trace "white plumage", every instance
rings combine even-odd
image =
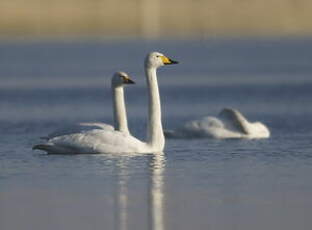
[[[49,139],[47,143],[34,146],[33,149],[39,149],[51,154],[80,154],[117,153],[145,153],[162,152],[165,144],[161,120],[161,109],[158,86],[156,71],[158,67],[170,64],[176,64],[177,62],[172,60],[157,52],[153,52],[148,54],[145,60],[145,70],[148,88],[149,105],[148,124],[147,128],[148,132],[147,141],[143,142],[127,133],[115,130],[94,129],[77,133],[59,136]]]

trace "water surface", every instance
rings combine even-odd
[[[136,229],[172,230],[207,229],[260,230],[264,229],[303,230],[311,228],[312,195],[312,154],[311,150],[312,128],[312,78],[312,40],[295,40],[233,40],[133,42],[36,42],[28,43],[6,42],[0,43],[0,199],[0,226],[2,230],[65,229]],[[272,138],[264,140],[218,140],[204,139],[182,140],[167,140],[164,153],[137,156],[101,155],[51,156],[31,150],[32,145],[39,143],[39,137],[67,124],[83,121],[103,121],[112,124],[112,115],[110,91],[110,79],[113,72],[119,70],[127,71],[138,84],[126,88],[130,130],[138,137],[144,138],[147,111],[145,81],[143,73],[143,58],[150,50],[158,50],[179,61],[179,65],[163,67],[158,71],[163,113],[163,123],[166,128],[174,128],[186,121],[208,115],[216,115],[224,107],[238,108],[251,121],[259,120],[271,128]]]

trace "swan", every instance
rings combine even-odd
[[[136,84],[130,77],[127,73],[119,71],[114,73],[112,77],[111,84],[113,104],[114,118],[114,127],[108,124],[99,122],[85,122],[76,124],[59,129],[51,133],[45,137],[41,137],[41,139],[49,140],[55,137],[69,134],[78,133],[94,129],[98,129],[111,130],[111,131],[116,130],[129,134],[126,110],[124,98],[124,86],[128,84]]]
[[[44,144],[35,145],[32,149],[37,149],[45,151],[49,154],[93,154],[106,153],[110,154],[121,153],[147,153],[162,152],[165,145],[165,140],[161,120],[161,106],[156,72],[159,67],[172,64],[177,64],[178,62],[173,60],[158,52],[151,52],[146,56],[144,64],[148,90],[148,113],[147,136],[146,142],[140,140],[131,135],[125,133],[117,130],[94,129],[84,132],[58,136],[50,139]]]
[[[181,127],[175,130],[166,130],[164,133],[167,138],[203,138],[207,137],[219,139],[239,138],[246,139],[251,139],[270,138],[270,131],[263,123],[259,122],[250,122],[237,110],[229,108],[224,108],[217,117],[213,117],[207,116],[202,118],[198,120],[193,120],[186,123]]]

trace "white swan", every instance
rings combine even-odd
[[[51,154],[86,154],[109,153],[145,153],[162,152],[165,144],[161,120],[161,108],[158,85],[156,72],[157,68],[164,65],[174,64],[179,63],[172,60],[160,53],[156,52],[151,52],[145,59],[145,73],[147,81],[149,102],[147,132],[147,141],[143,142],[132,136],[116,130],[109,130],[95,129],[81,133],[72,134],[55,137],[47,141],[47,143],[34,146],[33,149],[39,149]]]
[[[270,131],[265,125],[260,122],[256,122],[250,123],[238,110],[226,108],[221,111],[217,117],[212,117],[208,116],[197,120],[190,121],[186,123],[181,127],[175,130],[171,130],[165,131],[165,136],[168,138],[202,138],[207,137],[220,139],[237,138],[253,139],[268,138],[270,137]]]
[[[135,83],[126,72],[116,72],[113,76],[111,81],[112,97],[113,101],[114,119],[114,127],[108,124],[99,122],[85,122],[76,124],[59,129],[51,133],[47,137],[43,137],[40,139],[44,139],[48,140],[55,137],[65,135],[76,133],[79,133],[95,129],[100,129],[109,130],[113,131],[114,129],[125,133],[129,134],[129,132],[127,120],[127,116],[124,98],[124,86],[127,84],[133,84]]]

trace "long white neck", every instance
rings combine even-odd
[[[115,130],[116,130],[129,134],[128,126],[126,109],[125,105],[124,96],[124,92],[123,87],[112,87],[113,99],[114,119],[114,126]]]
[[[164,148],[165,143],[165,139],[163,133],[162,125],[161,120],[161,108],[159,92],[157,79],[156,72],[156,68],[152,67],[145,67],[147,82],[148,90],[149,104],[148,102],[149,108],[147,132],[147,143],[156,151],[162,151]]]

